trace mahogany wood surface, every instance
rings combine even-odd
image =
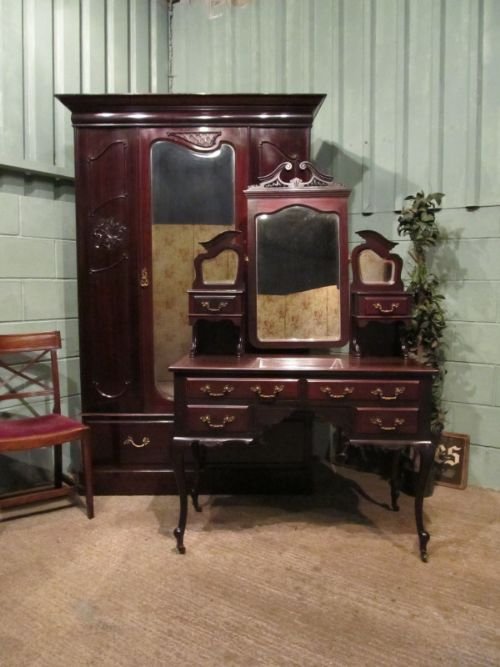
[[[285,159],[309,159],[311,125],[325,95],[173,95],[71,94],[56,96],[70,110],[75,133],[75,149],[80,355],[83,419],[92,429],[96,491],[100,493],[144,493],[175,490],[169,451],[173,418],[173,400],[156,386],[154,374],[153,306],[151,282],[152,262],[151,147],[158,141],[171,141],[201,153],[225,143],[233,147],[235,154],[235,229],[241,230],[243,246],[246,252],[246,205],[243,190],[273,169]],[[296,460],[296,470],[290,463],[288,470],[293,478],[309,474],[310,468],[301,455]],[[152,415],[131,434],[126,429],[134,420],[133,415],[142,413]],[[158,427],[166,444],[162,452],[155,446],[156,456],[145,453],[158,438]],[[228,488],[232,485],[231,453],[223,462]],[[146,447],[130,449],[130,436],[150,439]],[[262,470],[269,464],[259,462],[259,450],[256,446],[254,463],[247,462],[248,469]],[[279,465],[279,451],[277,447],[273,466]]]

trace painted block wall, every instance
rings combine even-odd
[[[60,330],[63,343],[59,356],[61,382],[62,408],[67,415],[78,416],[80,410],[77,303],[76,284],[76,256],[74,203],[0,192],[0,333]],[[44,471],[49,468],[50,454],[42,449],[4,456],[0,472],[0,492],[9,490],[12,483],[16,484],[18,479],[37,481],[44,479]],[[78,452],[74,449],[64,452],[67,464]]]

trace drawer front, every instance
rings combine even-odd
[[[418,430],[418,408],[397,408],[393,409],[373,408],[356,408],[354,430],[355,434],[366,434],[384,436],[392,436],[400,434],[416,434]]]
[[[396,403],[418,400],[420,392],[420,384],[418,380],[408,381],[385,380],[381,381],[371,380],[308,380],[307,385],[307,395],[309,399],[318,401],[341,402],[352,401],[371,401],[383,403]]]
[[[392,296],[385,296],[376,295],[372,296],[361,296],[357,302],[357,315],[383,318],[398,317],[405,317],[410,316],[412,300],[410,295]]]
[[[213,316],[222,315],[242,315],[242,300],[240,295],[209,295],[190,295],[189,304],[190,315],[208,315]]]
[[[188,430],[195,433],[201,433],[212,436],[221,435],[225,433],[242,433],[248,431],[250,421],[249,416],[250,408],[247,406],[228,406],[196,405],[198,406],[187,405],[186,420]]]
[[[120,465],[125,464],[159,464],[164,465],[168,462],[170,445],[173,433],[173,421],[159,422],[123,420],[125,421],[106,421],[87,422],[91,428],[93,456],[93,463]]]
[[[298,380],[267,379],[242,379],[212,378],[208,379],[186,378],[186,394],[188,398],[204,400],[210,399],[215,402],[227,401],[229,399],[242,399],[249,400],[254,399],[260,402],[274,402],[285,399],[292,400],[298,398],[299,386]]]

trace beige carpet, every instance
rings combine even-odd
[[[203,497],[204,513],[191,512],[186,535],[187,555],[177,555],[171,533],[178,515],[175,497],[96,497],[96,519],[89,521],[78,507],[0,523],[0,585],[2,612],[0,627],[0,667],[108,666],[297,667],[388,665],[500,665],[500,493],[471,488],[461,491],[440,486],[426,503],[426,516],[431,538],[427,565],[418,558],[411,497],[402,496],[400,513],[394,513],[358,494],[358,483],[381,505],[389,500],[386,484],[374,476],[341,469],[335,479],[323,468],[318,492],[309,497]]]

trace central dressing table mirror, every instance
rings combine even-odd
[[[293,164],[288,162],[281,165],[258,185],[249,187],[245,192],[248,203],[248,329],[250,342],[256,349],[325,348],[342,346],[348,341],[349,301],[348,253],[347,244],[347,201],[350,191],[330,178],[318,172],[310,162],[300,162],[297,170],[300,175],[284,181],[285,174],[293,170]]]
[[[343,439],[356,446],[375,445],[397,451],[411,445],[420,452],[420,477],[415,502],[415,517],[421,558],[426,561],[429,536],[423,525],[423,489],[436,449],[429,431],[433,369],[409,360],[402,346],[380,345],[377,336],[391,341],[410,315],[411,299],[404,289],[401,277],[402,259],[391,251],[395,245],[376,232],[360,232],[365,242],[353,250],[351,277],[349,271],[348,234],[348,201],[350,190],[319,171],[308,161],[286,161],[243,191],[247,202],[246,247],[243,234],[224,232],[202,244],[207,252],[198,256],[195,263],[195,280],[189,294],[189,317],[194,330],[191,352],[169,367],[174,376],[175,424],[172,452],[180,500],[179,523],[174,532],[179,553],[185,553],[184,537],[190,495],[196,511],[202,511],[198,502],[200,474],[207,450],[236,443],[250,446],[285,419],[314,416],[338,428]],[[231,278],[211,282],[200,278],[203,263],[224,257],[228,251],[236,254]],[[206,321],[221,331],[228,326],[234,328],[233,347],[219,347],[220,336],[201,327]],[[195,469],[188,486],[185,470],[185,452],[193,454]],[[391,480],[392,509],[397,510],[399,491],[396,478]],[[350,354],[338,351],[349,343]],[[380,347],[374,356],[369,344]],[[374,335],[371,324],[381,329]],[[225,264],[218,268],[225,275]]]

